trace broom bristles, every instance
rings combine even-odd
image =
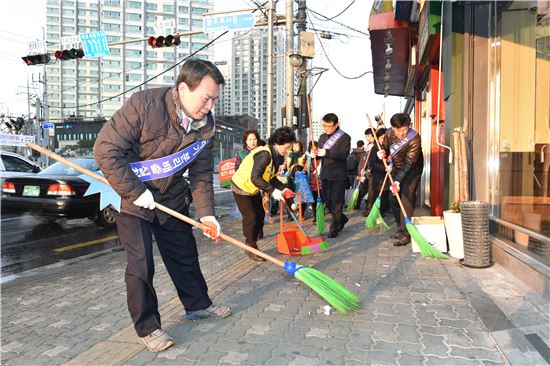
[[[328,242],[325,240],[321,242],[320,243],[308,246],[305,246],[301,248],[301,255],[308,255],[320,252],[328,249]]]
[[[342,314],[346,314],[349,310],[357,310],[359,307],[359,299],[358,295],[349,290],[335,280],[323,273],[313,268],[305,266],[303,266],[296,269],[294,276],[307,285],[329,304]]]
[[[347,209],[348,211],[352,211],[355,210],[355,206],[357,202],[359,195],[359,188],[355,188],[347,204]]]
[[[371,229],[375,228],[376,224],[378,218],[381,217],[380,214],[381,200],[378,196],[373,205],[365,222],[365,226],[370,229]]]
[[[324,233],[326,228],[325,223],[325,207],[324,203],[320,200],[318,198],[316,208],[316,223],[317,233],[320,235]]]
[[[407,230],[411,236],[417,244],[423,257],[427,257],[439,259],[448,259],[449,257],[442,253],[433,246],[420,234],[415,226],[411,223],[409,218],[406,218],[406,226]]]

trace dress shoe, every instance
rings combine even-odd
[[[392,236],[389,237],[392,239],[400,239],[404,237],[405,236],[403,232],[401,230],[397,230]]]
[[[407,236],[405,236],[393,243],[394,246],[405,246],[411,243],[411,238]]]
[[[246,252],[247,255],[251,260],[259,262],[264,261],[266,260],[264,258],[247,251]]]
[[[338,232],[343,230],[344,227],[349,220],[350,219],[346,216],[343,216],[342,221],[342,222],[339,227],[338,230]]]
[[[336,231],[330,231],[328,235],[328,238],[336,238],[338,236],[338,232]]]

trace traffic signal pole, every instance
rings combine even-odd
[[[273,89],[274,81],[273,83],[274,64],[273,60],[274,50],[273,44],[274,24],[273,20],[275,1],[273,0],[269,0],[267,12],[268,12],[268,62],[267,69],[268,73],[267,78],[267,122],[267,129],[265,137],[267,140],[271,135],[271,129],[273,121]]]

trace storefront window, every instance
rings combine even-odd
[[[548,16],[548,1],[513,1],[505,8],[500,10],[495,25],[496,36],[490,46],[494,48],[493,56],[498,60],[496,67],[497,82],[493,85],[495,98],[497,104],[499,125],[496,131],[495,149],[499,151],[495,156],[498,161],[495,178],[495,217],[503,222],[498,228],[496,236],[509,242],[521,250],[546,262],[550,262],[550,247],[549,243],[550,231],[550,181],[549,177],[550,165],[550,24]]]

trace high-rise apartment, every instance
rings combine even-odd
[[[268,33],[267,28],[253,28],[248,31],[236,32],[232,41],[231,74],[231,81],[232,85],[230,99],[232,115],[242,115],[247,114],[259,120],[259,131],[262,138],[267,137],[267,82],[268,72],[267,68],[268,60]],[[285,105],[285,59],[286,45],[284,28],[276,27],[274,33],[274,65],[273,78],[274,82],[273,89],[273,121],[272,130],[282,124],[281,108]]]
[[[136,91],[148,88],[173,85],[178,75],[179,67],[175,65],[193,52],[200,50],[195,56],[207,59],[212,58],[213,51],[204,47],[210,40],[207,33],[181,37],[181,45],[174,47],[152,48],[143,38],[168,34],[156,34],[155,27],[164,21],[175,21],[175,31],[181,32],[202,30],[203,25],[202,14],[213,9],[212,0],[83,0],[79,1],[67,0],[47,0],[46,38],[50,49],[55,46],[61,48],[60,42],[63,37],[98,31],[105,31],[109,45],[110,55],[99,58],[88,58],[60,61],[47,67],[47,102],[50,120],[55,121],[70,116],[80,116],[87,118],[102,116],[108,118]]]

